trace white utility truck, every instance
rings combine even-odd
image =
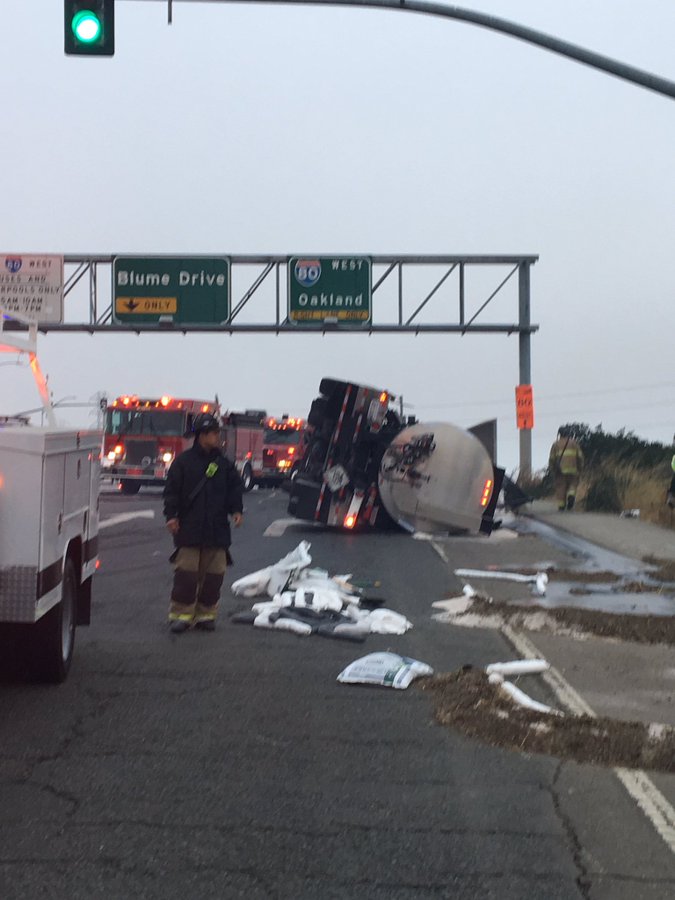
[[[27,663],[32,674],[45,681],[60,682],[67,676],[73,653],[76,625],[89,624],[92,578],[97,565],[98,503],[102,433],[57,427],[49,389],[37,359],[37,336],[39,323],[63,321],[63,257],[58,255],[0,254],[0,351],[25,357],[39,392],[48,428],[30,426],[28,413],[0,416],[0,654],[20,664]],[[8,392],[3,390],[2,401],[9,400]]]
[[[41,681],[62,682],[68,673],[73,653],[76,626],[89,624],[92,580],[97,564],[98,542],[98,499],[102,434],[97,432],[20,425],[4,427],[0,424],[0,637],[18,644],[27,653],[29,666]]]

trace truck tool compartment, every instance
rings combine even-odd
[[[76,625],[89,624],[92,580],[96,568],[98,551],[98,495],[100,475],[101,437],[100,433],[18,426],[0,429],[0,638],[24,655],[34,675],[45,681],[60,682],[67,676],[73,654]]]

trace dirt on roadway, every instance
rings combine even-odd
[[[418,682],[421,689],[432,694],[435,708],[435,718],[440,724],[451,727],[491,745],[507,748],[521,752],[543,753],[584,763],[657,770],[671,773],[675,772],[675,729],[638,722],[628,722],[599,717],[546,714],[516,706],[496,685],[490,684],[484,671],[468,666],[456,672],[431,677]]]

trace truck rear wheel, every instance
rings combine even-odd
[[[249,464],[246,464],[242,471],[242,483],[244,491],[248,492],[252,489],[253,485],[253,477],[251,468]]]
[[[120,483],[121,487],[120,488],[122,494],[127,495],[134,495],[138,493],[140,489],[141,485],[140,481],[122,480]]]
[[[77,593],[77,581],[75,565],[69,557],[65,562],[62,585],[62,594],[60,603],[49,611],[35,627],[38,631],[37,652],[35,658],[35,670],[39,680],[51,683],[61,683],[67,676],[73,655],[75,636]]]

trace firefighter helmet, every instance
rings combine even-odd
[[[220,425],[218,419],[210,413],[199,413],[193,420],[192,430],[195,434],[199,434],[201,432],[220,430]]]

